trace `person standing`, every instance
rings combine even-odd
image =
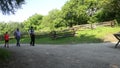
[[[9,35],[7,31],[4,35],[5,45],[3,46],[9,48]]]
[[[17,29],[14,33],[15,38],[17,42],[16,45],[17,46],[21,47],[20,46],[20,42],[21,32],[20,33],[19,28],[17,28]]]
[[[33,27],[31,25],[29,32],[31,40],[30,42],[30,46],[35,46],[35,35]]]

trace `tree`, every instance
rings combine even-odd
[[[12,21],[8,23],[6,22],[0,22],[0,35],[2,35],[3,37],[4,33],[8,32],[12,37],[13,35],[13,34],[16,29],[17,28],[21,28],[19,29],[23,32],[21,33],[25,32],[23,27],[22,23],[16,22],[12,22]]]
[[[41,24],[43,28],[51,29],[54,30],[54,28],[57,28],[65,26],[64,21],[63,17],[62,19],[62,14],[60,10],[56,9],[52,9],[54,10],[51,10],[47,16],[43,17],[42,24]]]
[[[16,10],[16,9],[21,8],[21,5],[25,3],[25,0],[0,0],[0,9],[3,14],[12,14],[10,13],[14,14]]]
[[[69,0],[71,1],[67,1],[66,3],[62,8],[63,13],[64,17],[64,18],[67,22],[68,26],[72,27],[73,25],[77,25],[84,24],[88,23],[89,18],[88,13],[86,13],[89,9],[97,7],[96,5],[97,1],[98,0]]]
[[[86,1],[88,5],[87,6],[87,13],[89,16],[89,18],[88,23],[91,24],[91,29],[93,29],[93,23],[97,22],[96,21],[95,13],[97,12],[98,6],[98,0],[88,0]]]
[[[119,24],[120,22],[120,18],[119,20],[120,16],[120,0],[99,0],[98,3],[99,10],[96,15],[96,17],[100,23],[102,20],[102,22],[105,21],[115,20],[116,19]]]
[[[43,16],[38,14],[35,14],[33,15],[27,19],[27,20],[23,22],[24,24],[25,29],[28,30],[32,25],[35,29],[35,30],[39,29],[39,27],[42,21]]]
[[[120,24],[120,18],[119,20],[120,16],[120,0],[106,0],[108,1],[104,7],[103,6],[104,10],[103,11],[107,13],[109,15],[110,19],[110,20],[117,19],[117,20]]]
[[[70,27],[72,27],[75,23],[76,14],[75,9],[76,11],[78,2],[77,1],[79,0],[70,0],[69,2],[68,0],[62,8],[63,17],[66,21],[66,24]]]

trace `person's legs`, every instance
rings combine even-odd
[[[33,34],[31,37],[31,45],[34,46],[35,40],[35,36]]]
[[[20,46],[20,37],[18,37],[16,38],[17,42],[17,46]]]
[[[8,49],[9,47],[9,40],[6,40],[6,43]]]
[[[6,47],[6,41],[5,39],[5,43],[4,47]]]
[[[16,36],[16,46],[18,46],[18,41]]]
[[[31,45],[35,46],[35,35],[33,35],[32,40],[33,44]]]
[[[18,39],[18,46],[20,46],[20,36]]]
[[[32,44],[32,36],[30,36],[31,40],[30,43],[30,47]]]
[[[9,41],[7,44],[7,48],[9,48]]]
[[[16,45],[18,46],[18,38],[16,39],[17,43]]]

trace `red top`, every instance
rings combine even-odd
[[[4,37],[5,40],[9,40],[9,35],[7,34],[5,34]]]

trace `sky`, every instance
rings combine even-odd
[[[26,2],[26,4],[22,5],[22,8],[17,10],[15,14],[13,15],[14,14],[8,15],[2,15],[4,14],[0,13],[0,21],[9,22],[10,21],[19,22],[23,22],[23,21],[28,19],[26,18],[28,18],[36,13],[44,15],[47,15],[49,11],[51,11],[53,9],[61,9],[61,7],[68,1],[66,0],[25,0]]]

